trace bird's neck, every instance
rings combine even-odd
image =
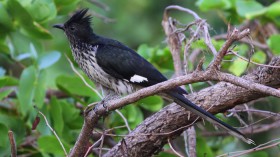
[[[93,33],[90,33],[90,34],[84,37],[76,37],[78,36],[73,37],[69,37],[69,41],[71,45],[71,48],[79,49],[82,50],[88,46],[89,45],[94,45],[98,43],[100,37],[97,35]]]

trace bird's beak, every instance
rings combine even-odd
[[[58,28],[59,29],[64,30],[64,24],[57,24],[53,25],[54,28]]]

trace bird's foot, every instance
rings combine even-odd
[[[115,99],[117,99],[121,96],[114,94],[110,94],[106,96],[101,100],[100,104],[101,103],[102,105],[106,110],[107,113],[109,110],[108,106],[107,105],[108,102]]]
[[[84,113],[84,115],[87,115],[90,111],[95,110],[95,106],[100,102],[95,102],[90,104],[85,108]]]

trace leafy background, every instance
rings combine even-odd
[[[15,135],[18,150],[18,154],[29,156],[64,156],[60,145],[50,130],[42,119],[36,130],[32,130],[32,124],[38,113],[34,105],[44,114],[61,139],[68,152],[73,145],[83,124],[82,111],[86,105],[100,100],[97,94],[83,84],[80,78],[74,73],[66,59],[65,55],[72,57],[66,37],[61,31],[53,29],[51,25],[63,22],[76,10],[86,7],[90,9],[90,13],[94,15],[93,22],[94,31],[105,36],[119,40],[137,51],[168,77],[173,75],[173,65],[171,55],[166,45],[164,33],[161,24],[163,9],[170,4],[180,5],[194,10],[211,25],[211,34],[216,35],[227,32],[227,23],[237,26],[257,19],[261,25],[272,24],[278,29],[280,25],[280,2],[272,0],[187,0],[164,0],[160,1],[140,0],[122,0],[114,1],[106,0],[102,1],[107,7],[100,7],[94,1],[78,0],[0,0],[0,6],[0,144],[0,156],[10,156],[10,146],[7,134],[8,130],[12,130]],[[198,156],[211,156],[240,149],[245,149],[250,147],[232,137],[203,137],[198,130],[197,141],[197,148]],[[127,119],[131,128],[135,128],[146,117],[159,110],[167,103],[157,96],[152,96],[139,101],[120,110]],[[223,70],[227,71],[239,76],[254,68],[254,66],[247,67],[247,63],[230,55],[227,59],[234,61],[223,63]],[[268,45],[273,55],[280,55],[280,34],[273,34],[263,38],[262,42]],[[108,117],[101,121],[105,128],[110,128],[124,125],[123,121],[117,113],[113,112]],[[260,63],[266,63],[269,57],[263,50],[256,48],[251,60]],[[275,98],[270,98],[261,102],[269,104],[265,107],[261,106],[267,110],[279,111],[279,101]],[[272,130],[257,136],[262,138],[253,138],[259,143],[263,143],[272,139],[278,130]],[[192,45],[192,49],[201,49],[206,57],[206,62],[210,62],[212,58],[202,41],[198,41]],[[248,156],[274,156],[279,155],[279,150],[275,148],[253,153]],[[244,56],[248,56],[250,47],[244,44],[240,44],[234,49]],[[171,14],[183,23],[187,23],[192,19],[184,14],[173,13]],[[239,124],[236,120],[225,119],[223,115],[219,113],[218,117],[232,124]],[[207,85],[203,83],[197,83],[192,85],[197,91]],[[124,128],[114,130],[116,134],[126,134],[128,130]],[[223,42],[214,40],[215,47],[219,49]],[[174,156],[166,151],[157,156]],[[179,147],[184,148],[182,141],[178,141]],[[86,81],[92,86],[95,85],[85,77]],[[257,38],[259,34],[252,34],[252,38]],[[117,141],[121,138],[117,137],[113,139]],[[205,126],[214,129],[211,125]]]

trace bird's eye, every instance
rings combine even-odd
[[[70,30],[73,30],[71,31],[75,30],[75,27],[71,26],[73,27],[70,27]]]

